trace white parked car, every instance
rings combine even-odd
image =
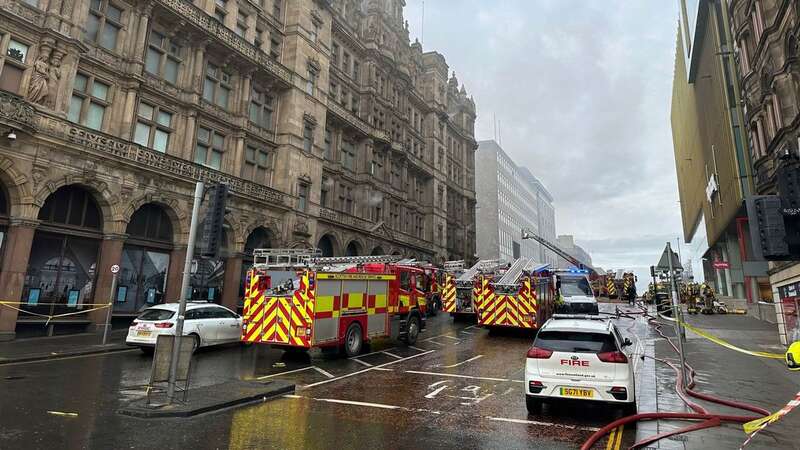
[[[627,414],[636,413],[635,374],[640,366],[640,360],[629,338],[623,339],[613,321],[590,315],[556,315],[543,325],[527,355],[525,372],[526,406],[530,414],[539,414],[543,402],[571,399],[606,402],[622,406]]]
[[[189,302],[186,309],[183,336],[192,336],[195,340],[195,349],[206,346],[235,342],[239,342],[242,328],[242,317],[227,308],[213,303],[203,302]],[[166,303],[147,308],[134,320],[129,329],[126,341],[127,345],[140,347],[143,352],[148,354],[153,353],[158,335],[175,335],[179,303]]]

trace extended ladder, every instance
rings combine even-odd
[[[278,267],[285,268],[293,268],[306,267],[310,265],[313,258],[319,257],[320,253],[319,249],[279,249],[270,248],[266,249],[253,249],[254,266],[262,268],[274,268]]]
[[[317,265],[325,265],[354,264],[377,263],[396,263],[402,259],[400,256],[394,255],[374,255],[372,256],[356,256],[334,257],[323,257],[317,256],[311,258],[311,263]]]
[[[550,265],[546,264],[538,263],[532,258],[527,258],[523,257],[516,260],[503,276],[498,281],[494,283],[497,286],[513,286],[519,283],[519,280],[523,273],[530,273],[544,268]]]

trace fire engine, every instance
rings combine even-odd
[[[554,307],[554,288],[548,264],[537,263],[532,259],[523,257],[515,260],[500,278],[496,280],[489,276],[478,275],[479,291],[478,324],[485,327],[509,327],[525,329],[537,329],[543,325],[553,313]]]
[[[443,311],[448,312],[455,318],[477,317],[480,285],[477,281],[477,276],[492,277],[503,265],[497,260],[481,260],[468,269],[464,270],[464,261],[450,261],[445,263],[445,281],[442,289]]]
[[[360,354],[364,343],[374,338],[393,337],[413,346],[425,325],[426,296],[424,291],[425,273],[422,268],[397,263],[400,258],[396,256],[322,257],[315,251],[291,249],[258,249],[254,251],[254,263],[247,276],[241,341],[248,343],[269,344],[286,350],[305,351],[315,347],[328,351],[338,351],[343,348],[348,357]]]

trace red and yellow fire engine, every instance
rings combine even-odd
[[[485,327],[510,327],[528,329],[538,329],[550,318],[554,310],[554,294],[551,275],[548,270],[550,265],[537,263],[528,258],[519,258],[497,280],[495,276],[478,275],[479,293],[478,324]]]
[[[477,317],[477,313],[479,309],[480,294],[480,284],[477,277],[481,275],[485,277],[493,277],[502,266],[498,260],[481,260],[465,271],[463,261],[450,261],[445,263],[445,280],[442,290],[443,310],[455,318]]]
[[[307,350],[313,347],[334,350],[343,349],[348,356],[359,355],[365,342],[373,338],[384,337],[399,338],[411,346],[425,327],[426,296],[424,290],[425,274],[423,269],[409,265],[396,264],[398,257],[382,256],[323,258],[309,251],[281,249],[259,249],[254,251],[254,266],[248,271],[246,289],[241,340],[248,343],[269,344],[289,350]]]

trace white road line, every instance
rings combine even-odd
[[[310,384],[302,387],[301,389],[306,389],[336,381],[346,378],[364,373],[373,370],[401,362],[421,356],[423,356],[435,351],[434,349],[429,351],[425,352],[414,355],[401,359],[382,364],[374,367],[363,369],[363,370],[344,375],[334,378]]]
[[[343,404],[368,407],[378,408],[383,409],[402,409],[402,407],[391,405],[354,401],[334,399],[319,398],[315,398],[314,400],[326,402],[331,403]]]
[[[397,359],[402,359],[402,357],[395,354],[391,353],[387,351],[383,351],[382,353],[389,356],[394,358]]]
[[[477,328],[476,325],[472,325],[465,328],[466,329],[473,329]]]
[[[277,373],[259,377],[255,379],[260,380],[279,376],[308,370],[309,370],[315,367],[313,366],[308,366],[303,368]]]
[[[446,385],[437,388],[433,391],[426,395],[425,394],[425,398],[431,399],[435,398],[436,395],[442,391],[450,387]]]
[[[448,335],[442,335],[441,337],[447,338],[460,341],[460,339],[459,338]]]
[[[21,365],[50,362],[56,362],[65,360],[86,358],[102,356],[108,356],[117,354],[121,354],[139,351],[138,349],[133,348],[129,349],[116,351],[96,353],[81,355],[68,356],[29,361],[12,362],[6,363],[0,361],[0,368]]]
[[[413,346],[409,346],[409,348],[422,352],[426,351],[427,350],[423,349]]]
[[[305,397],[294,395],[284,395],[285,398],[295,398],[293,399],[307,398],[317,401],[329,403],[366,407],[391,410],[401,410],[434,414],[441,415],[443,412],[426,409],[416,408],[385,404],[326,398],[317,398]],[[484,419],[492,421],[513,423],[527,425],[531,425],[560,427],[585,431],[596,431],[600,428],[586,426],[563,424],[548,422],[488,416],[483,416]],[[446,414],[455,414],[453,413],[444,412]]]
[[[439,366],[442,368],[452,368],[460,366],[467,363],[478,359],[483,357],[483,355],[477,355],[477,356],[455,364],[444,366]]]
[[[385,350],[376,351],[348,358],[349,359],[357,359],[376,354],[383,353],[384,351],[391,350],[395,349],[397,347],[391,347]]]
[[[431,339],[427,339],[424,341],[441,346],[445,346],[445,345],[434,340],[432,339],[434,338],[429,338]]]
[[[574,425],[562,424],[550,422],[535,421],[519,419],[505,418],[499,417],[485,416],[486,419],[493,421],[497,421],[532,425],[553,426],[586,431],[598,431],[600,428],[593,427]]]
[[[304,397],[298,395],[292,394],[286,394],[282,397],[286,398],[299,399]]]
[[[374,370],[381,371],[392,371],[395,369],[379,367],[375,367]]]
[[[473,335],[474,333],[463,330],[458,331],[461,333],[463,333],[469,335]]]
[[[334,375],[333,375],[326,371],[318,367],[314,366],[313,367],[316,371],[329,378],[334,378]]]
[[[373,365],[359,359],[355,358],[350,358],[351,360],[367,367],[372,367]]]
[[[470,379],[490,381],[513,382],[524,383],[524,380],[518,380],[501,378],[487,377],[482,377],[465,375],[434,372],[421,371],[407,370],[406,373],[407,373],[436,376],[449,377]]]

